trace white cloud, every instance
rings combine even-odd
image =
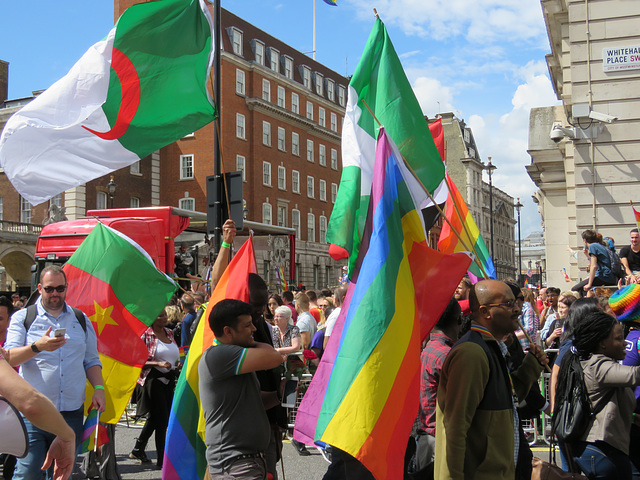
[[[453,98],[452,89],[443,85],[436,79],[425,77],[419,77],[414,82],[412,86],[419,103],[423,112],[430,117],[434,117],[435,113],[453,111],[454,109],[452,102]]]
[[[531,162],[527,152],[528,144],[529,114],[532,107],[554,105],[558,103],[548,77],[542,73],[542,62],[530,62],[518,71],[525,81],[517,87],[512,97],[513,110],[500,116],[490,116],[470,115],[468,124],[472,130],[479,150],[485,163],[489,155],[497,168],[493,175],[493,184],[515,198],[519,197],[524,206],[522,213],[523,234],[540,229],[540,220],[536,206],[530,198],[537,188],[524,169]]]
[[[539,0],[522,0],[518,1],[506,0],[379,0],[376,4],[377,12],[386,24],[399,26],[406,34],[439,39],[458,36],[466,37],[470,41],[483,43],[501,41],[540,41],[546,34],[542,18]],[[360,18],[371,19],[371,3],[367,0],[352,0],[357,7]]]

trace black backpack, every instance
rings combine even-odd
[[[624,270],[619,256],[613,248],[606,247],[610,261],[611,266],[611,270],[614,276],[618,279],[624,278],[626,275]]]
[[[31,305],[27,307],[24,322],[25,328],[28,332],[37,315],[37,305]],[[71,308],[86,335],[86,322],[84,314],[81,310],[74,307]]]
[[[599,413],[610,400],[616,390],[612,388],[592,410],[584,378],[584,373],[578,360],[565,365],[567,359],[563,359],[562,369],[569,367],[569,371],[564,380],[566,386],[564,392],[564,398],[557,398],[554,410],[552,432],[561,441],[568,443],[579,441],[583,436],[587,429],[591,420]],[[566,355],[571,356],[570,351]]]

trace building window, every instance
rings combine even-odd
[[[277,208],[277,221],[278,226],[282,227],[286,227],[287,215],[287,207],[284,205],[278,205]]]
[[[307,196],[310,198],[314,198],[315,194],[314,189],[315,185],[315,181],[313,176],[307,176]]]
[[[292,170],[292,192],[295,193],[299,194],[300,192],[300,175],[298,171],[294,170]]]
[[[332,131],[337,132],[337,116],[335,113],[331,112],[330,117],[330,128]]]
[[[140,198],[136,197],[131,197],[130,200],[130,207],[133,208],[139,208],[140,206]]]
[[[271,164],[268,162],[263,162],[263,185],[267,186],[271,186]]]
[[[62,207],[62,194],[57,194],[49,200],[49,203],[50,207],[55,205],[57,207]],[[1,220],[1,216],[0,218]]]
[[[346,90],[344,86],[339,85],[338,88],[338,103],[343,107],[345,107],[346,103]]]
[[[246,139],[245,120],[245,116],[237,112],[236,117],[236,137],[242,139]]]
[[[179,208],[190,211],[195,211],[195,199],[193,198],[183,198],[179,200]]]
[[[326,241],[327,220],[326,216],[320,216],[319,219],[319,242],[321,243],[325,243]]]
[[[263,219],[262,220],[264,224],[271,225],[272,223],[272,205],[269,203],[263,203],[262,211],[262,215]]]
[[[265,47],[263,43],[259,41],[255,41],[255,62],[261,65],[264,65]]]
[[[189,179],[193,179],[194,173],[194,155],[180,155],[180,180]]]
[[[277,103],[279,107],[283,108],[287,107],[285,105],[285,88],[281,86],[277,86]]]
[[[315,215],[311,213],[308,213],[307,218],[308,216],[308,230],[307,241],[311,242],[315,242]]]
[[[270,69],[277,73],[280,73],[279,63],[280,61],[280,56],[279,51],[273,48],[270,48]]]
[[[236,93],[241,95],[245,95],[245,73],[244,71],[240,69],[236,69]]]
[[[334,205],[335,204],[337,195],[338,187],[339,186],[335,183],[332,183],[331,186],[331,201]]]
[[[308,101],[307,100],[306,107],[306,118],[310,120],[313,120],[313,106],[312,102]]]
[[[299,114],[299,97],[297,93],[292,92],[291,99],[291,109],[293,113],[298,114]]]
[[[263,144],[267,146],[271,146],[271,125],[269,122],[263,121]]]
[[[326,201],[326,181],[321,179],[320,181],[319,179],[319,199],[322,201]]]
[[[314,162],[314,144],[312,140],[307,140],[307,160],[311,162]]]
[[[299,153],[299,134],[294,132],[292,132],[291,142],[292,144],[292,154],[297,156],[301,155]]]
[[[106,209],[107,207],[107,193],[105,192],[97,192],[96,197],[96,208],[99,209]]]
[[[285,76],[288,78],[293,80],[293,60],[292,58],[288,56],[284,56],[284,62]]]
[[[326,149],[325,145],[320,144],[319,147],[319,165],[324,166],[326,166]]]
[[[301,66],[301,71],[303,83],[304,87],[310,90],[311,88],[311,71],[309,67],[305,66]]]
[[[270,102],[271,97],[270,93],[271,93],[270,87],[270,83],[267,79],[263,79],[262,84],[262,99],[268,102]]]
[[[327,79],[327,97],[330,101],[334,102],[335,100],[335,83],[332,79]]]
[[[323,96],[323,89],[324,79],[323,75],[317,72],[315,74],[315,82],[316,92],[319,96]]]
[[[283,166],[278,166],[278,188],[281,190],[286,190],[286,168]]]
[[[281,151],[286,151],[285,133],[285,129],[282,127],[278,127],[278,149]]]
[[[0,196],[0,221],[3,220],[3,197]]]
[[[296,232],[296,236],[299,240],[300,236],[300,211],[296,209],[292,209],[292,227],[295,231]]]
[[[241,172],[243,182],[246,182],[246,161],[245,157],[241,155],[237,155],[236,158],[236,170]]]
[[[318,121],[320,126],[325,127],[326,127],[326,116],[325,109],[321,107],[319,107],[318,112]]]
[[[232,26],[230,30],[230,34],[232,45],[233,51],[236,55],[241,56],[243,55],[243,50],[242,46],[243,40],[243,32],[238,29]]]
[[[338,168],[337,154],[337,150],[333,148],[331,150],[331,167],[333,170],[337,170]]]
[[[130,165],[130,174],[136,175],[140,175],[141,173],[140,161],[137,161]]]

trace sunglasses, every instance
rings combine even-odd
[[[59,293],[65,292],[66,288],[67,290],[67,285],[59,285],[55,287],[51,286],[49,286],[43,287],[43,290],[47,293],[52,293],[55,291],[54,290]]]

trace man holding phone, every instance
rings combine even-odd
[[[102,374],[102,368],[98,356],[96,335],[91,323],[84,314],[77,316],[74,310],[65,302],[67,286],[66,275],[60,266],[49,266],[42,271],[38,290],[41,296],[36,303],[36,314],[32,322],[27,320],[28,309],[19,310],[11,318],[5,346],[11,366],[22,365],[20,375],[37,390],[50,399],[76,434],[76,444],[82,439],[83,416],[86,379],[95,387],[91,405],[102,413],[106,404]],[[39,468],[54,437],[25,420],[30,444],[30,451],[26,457],[17,461],[14,480],[40,480],[42,474]]]

